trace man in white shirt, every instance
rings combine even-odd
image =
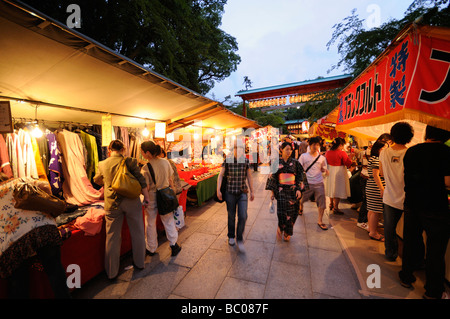
[[[383,195],[384,210],[383,214],[384,220],[385,250],[385,255],[388,260],[395,261],[398,255],[398,243],[396,233],[396,229],[398,222],[403,214],[405,194],[404,189],[404,172],[403,159],[407,149],[406,145],[411,141],[414,135],[414,131],[411,125],[406,122],[397,122],[391,129],[390,134],[394,143],[392,146],[381,151],[379,158],[379,164],[380,172],[384,177],[386,185]]]
[[[323,231],[328,229],[322,220],[326,205],[325,191],[322,172],[328,174],[326,158],[320,154],[320,145],[321,139],[318,137],[314,137],[309,140],[309,151],[300,155],[299,161],[306,173],[309,189],[304,192],[300,204],[300,210],[302,210],[304,202],[310,199],[313,194],[318,208],[318,225]]]

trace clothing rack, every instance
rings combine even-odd
[[[61,128],[68,128],[69,131],[72,131],[74,127],[77,128],[89,128],[94,126],[94,124],[80,122],[64,121],[57,121],[51,120],[37,119],[17,117],[12,117],[13,125],[20,123],[27,124],[25,125],[38,124],[42,124],[43,126],[48,125],[52,127],[58,126],[56,127]],[[126,127],[129,131],[130,132],[134,132],[138,131],[138,128],[130,127]]]

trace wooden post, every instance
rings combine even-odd
[[[247,117],[247,111],[245,99],[243,99],[243,111],[242,115],[245,117]]]

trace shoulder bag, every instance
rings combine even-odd
[[[112,181],[111,188],[118,194],[128,198],[138,198],[141,193],[142,188],[139,182],[129,171],[125,162],[126,159],[124,158],[120,165],[118,170]]]
[[[227,174],[228,168],[226,162],[225,164],[225,172],[223,176],[222,182],[220,190],[222,194],[222,200],[219,200],[217,196],[217,190],[214,196],[214,200],[217,202],[222,203],[226,200],[224,199],[227,186]]]
[[[176,210],[179,205],[175,192],[169,187],[164,188],[156,190],[156,195],[158,211],[159,215],[165,215]],[[151,164],[147,163],[148,168],[156,187],[156,181],[154,172]]]
[[[307,179],[307,175],[306,174],[309,170],[317,161],[320,158],[321,154],[318,155],[318,156],[307,169],[303,171],[303,178],[304,188],[300,191],[305,192],[307,190],[309,190],[309,184]]]

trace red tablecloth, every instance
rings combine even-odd
[[[200,168],[189,171],[186,171],[178,170],[179,177],[187,182],[189,182],[194,175],[200,175],[209,171],[207,167],[202,167]]]
[[[92,236],[86,236],[83,231],[76,229],[72,230],[72,236],[64,241],[61,247],[61,259],[63,266],[66,270],[69,265],[74,264],[79,265],[81,272],[81,286],[104,270],[104,260],[106,235],[105,228],[105,221],[103,221],[102,228],[99,234]],[[34,267],[30,267],[30,298],[53,298],[53,293],[49,282],[45,272]],[[121,256],[131,250],[131,239],[125,218],[122,229],[122,237]],[[7,298],[7,280],[0,280],[0,298]]]
[[[73,264],[80,266],[81,272],[81,286],[99,274],[104,271],[104,260],[106,235],[105,228],[105,221],[103,221],[101,232],[94,236],[86,236],[84,232],[73,228],[71,237],[64,241],[61,247],[61,259],[64,269]],[[35,267],[30,267],[30,297],[35,299],[46,298],[53,298],[53,293],[46,274],[43,270],[39,270]],[[121,255],[123,255],[131,250],[131,239],[127,223],[125,217],[122,229],[122,238]],[[0,299],[7,299],[7,281],[0,278]],[[183,190],[178,201],[182,207],[186,212],[186,206],[187,190]],[[158,214],[157,221],[157,228],[158,232],[164,231],[164,227]]]

